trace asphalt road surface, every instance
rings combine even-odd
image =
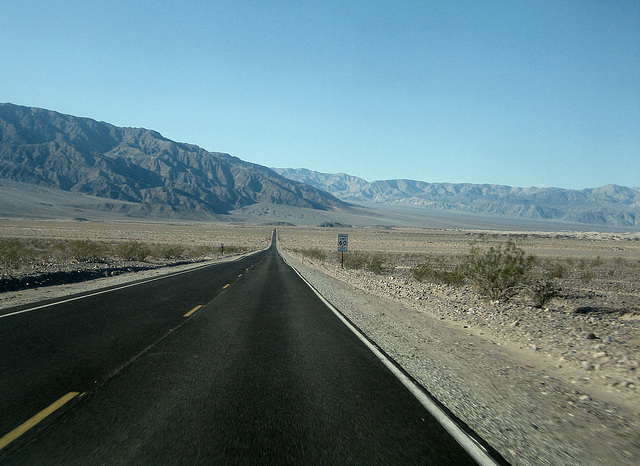
[[[373,352],[363,344],[278,255],[274,242],[271,248],[242,259],[16,314],[17,308],[0,315],[1,355],[0,363],[0,461],[9,464],[277,464],[476,464],[468,452],[442,427]]]

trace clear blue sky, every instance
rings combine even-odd
[[[0,101],[45,108],[125,126],[153,128],[172,140],[197,144],[207,150],[231,153],[245,160],[268,166],[306,168],[324,172],[346,172],[369,180],[403,178],[435,182],[495,183],[516,186],[594,187],[612,183],[640,187],[640,1],[595,0],[519,1],[332,1],[185,1],[62,1],[0,0]]]

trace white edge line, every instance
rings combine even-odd
[[[0,315],[0,319],[45,308],[54,306],[65,303],[74,301],[99,295],[151,282],[190,272],[215,265],[222,262],[213,262],[215,263],[201,265],[190,269],[163,275],[132,283],[130,283],[105,290],[103,290],[88,294],[46,304],[22,310]],[[247,255],[242,255],[227,262],[235,262],[245,257]]]
[[[479,443],[460,428],[457,423],[453,420],[418,386],[404,373],[383,353],[357,328],[350,322],[328,301],[317,291],[303,275],[281,255],[279,249],[278,252],[283,259],[302,279],[334,314],[372,351],[429,412],[470,455],[476,461],[482,466],[499,466]]]

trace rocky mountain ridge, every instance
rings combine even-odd
[[[234,209],[262,202],[325,210],[348,208],[347,204],[321,190],[284,178],[266,167],[250,163],[224,153],[210,152],[194,145],[171,141],[155,131],[139,128],[123,128],[90,119],[61,114],[53,111],[10,104],[0,104],[0,179],[33,184],[124,202],[142,214],[149,213],[165,216],[178,216],[203,214],[225,214]]]
[[[452,211],[533,219],[558,220],[585,224],[626,226],[635,227],[640,226],[640,190],[616,185],[578,190],[555,188],[526,188],[487,184],[445,183],[433,183],[411,180],[381,180],[372,182],[347,174],[327,174],[305,169],[273,168],[276,172],[287,178],[308,184],[328,192],[345,201],[370,205],[388,205],[416,208],[429,211]]]
[[[351,203],[367,206],[365,223],[389,223],[381,220],[392,210],[403,215],[390,222],[401,224],[414,217],[429,219],[439,215],[467,215],[465,224],[474,224],[473,218],[514,219],[518,221],[549,221],[553,224],[585,225],[622,228],[640,226],[640,190],[614,185],[591,189],[523,188],[484,184],[429,183],[411,180],[385,180],[370,182],[352,175],[320,173],[305,169],[273,169],[247,162],[228,154],[207,151],[195,145],[171,141],[155,131],[141,128],[126,128],[37,108],[0,103],[0,180],[5,198],[0,199],[0,214],[9,215],[36,210],[39,217],[46,216],[49,209],[53,215],[59,195],[48,190],[44,199],[31,204],[27,200],[36,193],[30,186],[69,194],[59,212],[81,217],[90,212],[115,213],[120,216],[196,219],[230,218],[229,213],[238,212],[250,220],[256,217],[298,222],[322,212],[322,221],[345,221],[346,217],[357,215]],[[306,212],[273,209],[268,206],[281,206]]]

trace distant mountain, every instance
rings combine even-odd
[[[266,167],[246,162],[227,154],[207,151],[197,146],[172,141],[153,131],[140,128],[123,128],[86,118],[81,118],[42,109],[0,103],[0,179],[23,182],[125,202],[140,209],[169,216],[201,212],[217,214],[258,203],[267,203],[326,210],[340,210],[348,205],[322,190],[283,177]]]
[[[435,210],[452,211],[533,219],[558,220],[587,224],[621,226],[640,226],[640,190],[614,185],[609,185],[598,188],[577,190],[554,188],[523,188],[485,184],[430,183],[410,180],[390,180],[369,182],[361,178],[344,174],[326,174],[304,169],[273,168],[276,172],[287,178],[305,183],[328,192],[345,201],[368,204],[390,205]]]

